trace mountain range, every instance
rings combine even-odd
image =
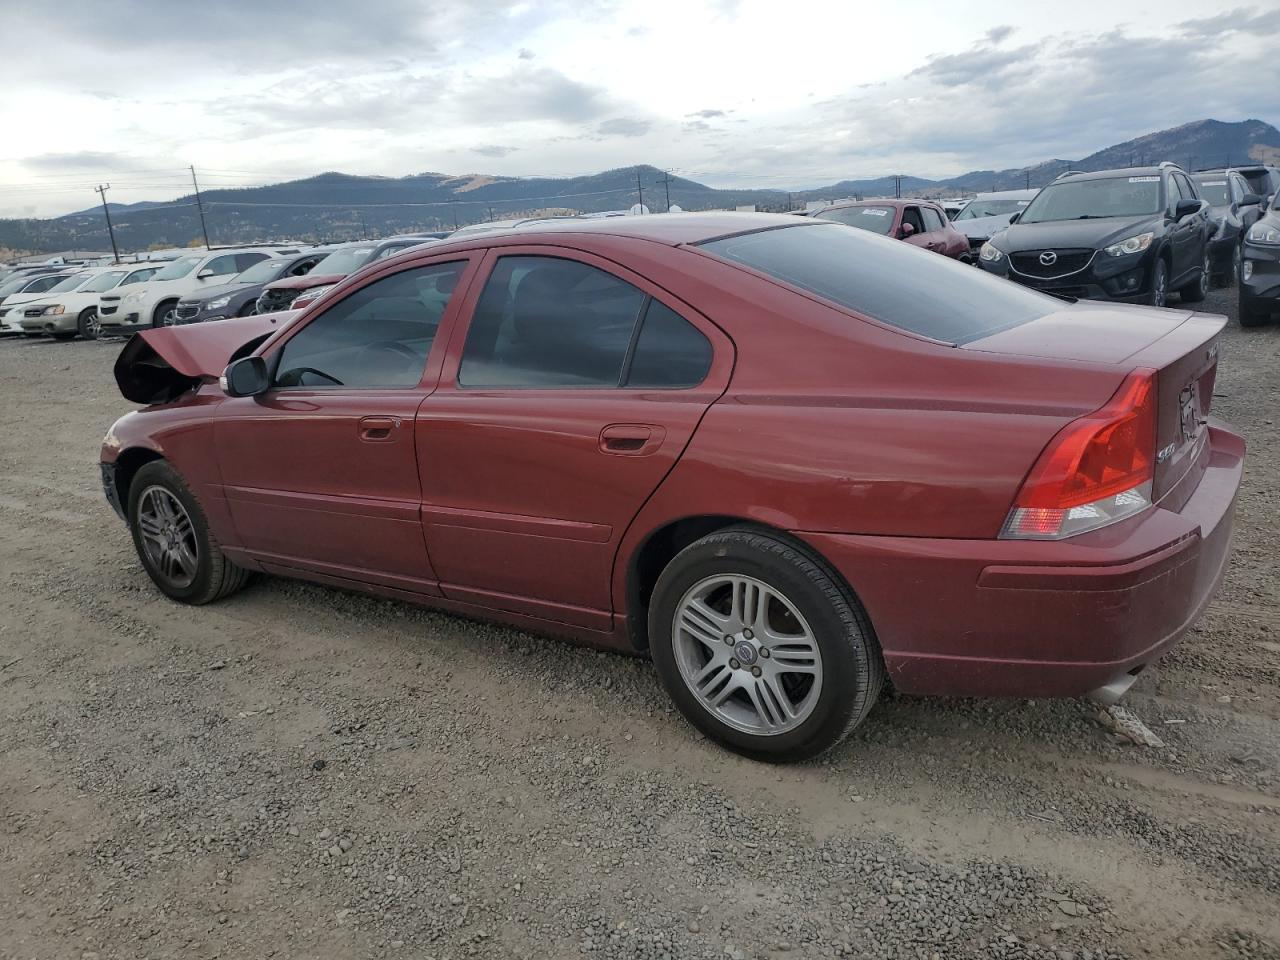
[[[216,245],[276,238],[335,240],[446,228],[484,220],[557,212],[590,212],[631,207],[641,196],[652,211],[665,211],[668,201],[688,210],[754,205],[761,210],[787,210],[808,200],[893,195],[900,185],[902,195],[948,196],[992,190],[1042,186],[1066,170],[1099,170],[1173,160],[1191,169],[1254,162],[1280,163],[1280,130],[1260,120],[1225,122],[1207,119],[1152,133],[1103,149],[1078,160],[1052,159],[1031,167],[973,171],[944,180],[909,176],[845,180],[813,190],[717,189],[643,164],[570,179],[426,173],[397,178],[349,175],[335,172],[261,187],[204,191],[201,196],[211,241]],[[201,234],[195,197],[191,195],[169,201],[109,205],[121,251],[192,244]],[[50,219],[0,221],[0,247],[31,251],[110,248],[101,206]]]

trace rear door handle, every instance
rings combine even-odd
[[[401,425],[401,418],[381,416],[368,416],[360,419],[358,427],[359,439],[368,442],[387,442],[395,439],[395,432]]]
[[[599,436],[599,447],[602,452],[615,455],[632,456],[646,456],[655,452],[660,448],[665,437],[665,429],[659,426],[646,424],[611,424],[602,429]]]

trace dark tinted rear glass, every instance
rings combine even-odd
[[[816,224],[768,230],[705,242],[701,248],[813,293],[856,312],[907,331],[958,345],[1039,318],[1063,306],[1060,301],[953,260],[906,244],[836,224]]]

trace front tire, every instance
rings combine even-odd
[[[202,605],[225,597],[243,588],[251,573],[226,558],[208,525],[203,509],[178,472],[165,461],[154,461],[141,468],[133,478],[129,491],[128,518],[134,544],[144,568],[158,588],[171,599],[193,605]]]
[[[1206,297],[1210,287],[1211,275],[1211,260],[1207,245],[1203,257],[1201,270],[1197,278],[1179,289],[1180,298],[1185,303],[1195,303],[1202,302]]]
[[[1168,294],[1168,266],[1163,257],[1158,257],[1155,262],[1152,275],[1151,288],[1146,298],[1146,304],[1160,308],[1166,306]]]
[[[96,307],[90,307],[81,312],[77,321],[77,331],[79,336],[87,340],[97,340],[100,332],[100,323]]]
[[[747,528],[731,528],[704,537],[673,557],[657,581],[649,611],[650,651],[664,686],[683,715],[707,736],[738,753],[763,761],[787,762],[808,759],[838,744],[863,720],[876,701],[884,681],[884,666],[874,632],[858,601],[821,562],[796,545],[765,532]]]
[[[152,322],[152,328],[168,327],[175,326],[177,319],[176,314],[177,300],[172,301],[166,301],[157,306],[153,313]]]

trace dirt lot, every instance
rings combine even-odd
[[[1251,446],[1232,566],[1223,593],[1178,651],[1143,677],[1128,702],[1168,744],[1163,750],[1126,745],[1102,728],[1088,703],[887,698],[845,747],[818,764],[774,769],[738,759],[701,740],[670,708],[650,665],[414,608],[270,578],[224,603],[195,611],[166,602],[150,585],[98,488],[95,456],[105,427],[127,408],[109,377],[118,343],[0,341],[0,747],[0,958],[631,957],[1190,958],[1280,956],[1280,327],[1245,333],[1233,324],[1225,344],[1214,411],[1242,428]],[[1216,291],[1207,308],[1233,312],[1235,297]]]

